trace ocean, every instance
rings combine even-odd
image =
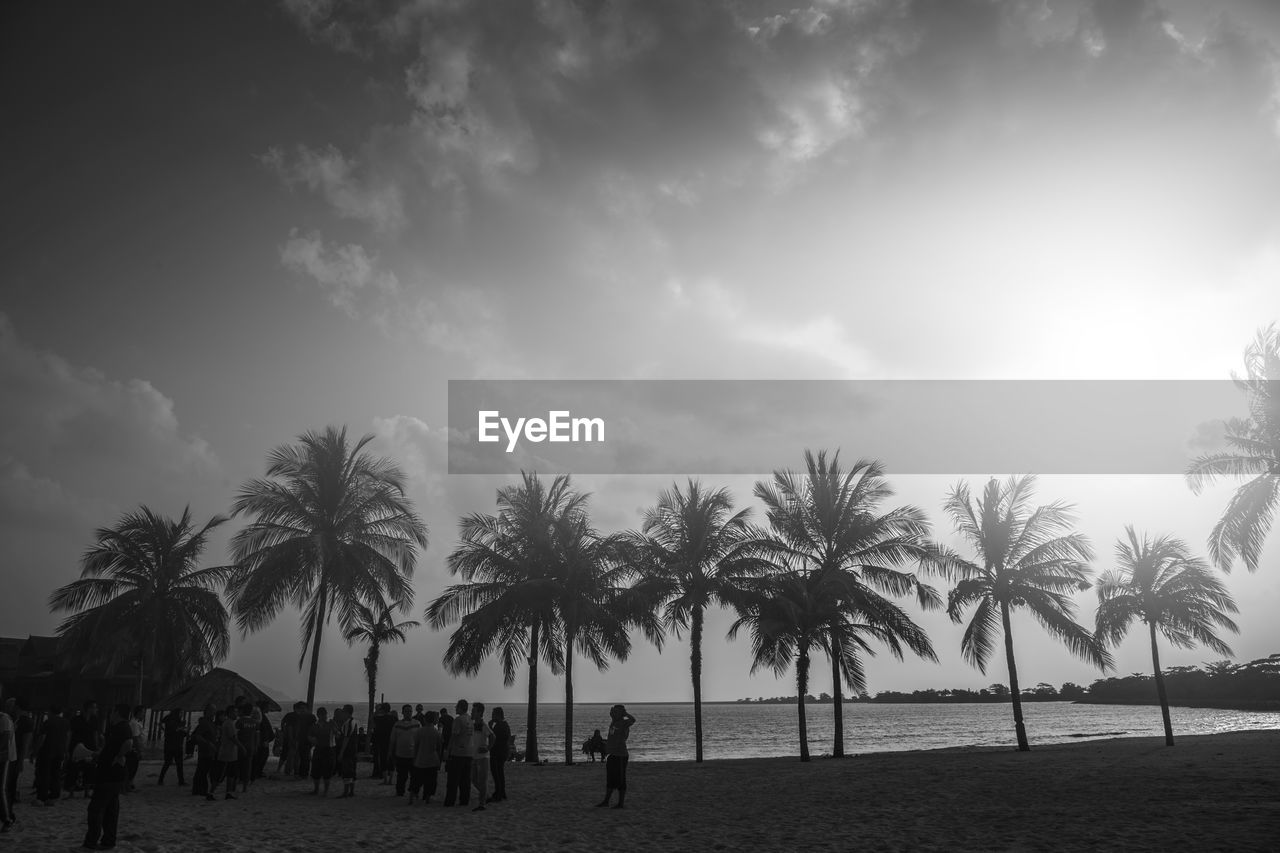
[[[1010,704],[917,704],[845,703],[844,708],[845,754],[974,746],[1015,746]],[[799,756],[797,707],[793,704],[733,703],[703,705],[704,757],[710,759]],[[1022,706],[1031,745],[1116,737],[1163,736],[1160,707],[1037,702]],[[628,744],[632,760],[693,760],[695,753],[692,703],[630,704],[627,709],[637,720]],[[1252,729],[1280,729],[1280,714],[1176,707],[1171,709],[1175,736]],[[538,707],[539,757],[556,763],[564,760],[564,704],[540,703]],[[815,757],[832,752],[834,727],[832,704],[807,704],[809,752]],[[607,733],[609,703],[574,705],[574,760],[581,760],[580,745],[597,728]],[[516,750],[524,750],[526,723],[525,703],[486,702],[486,720],[494,705],[502,706],[516,738]],[[368,702],[352,702],[361,726],[367,719]],[[428,709],[453,708],[454,702],[416,700]],[[341,702],[316,702],[331,710]],[[390,701],[397,713],[406,700]]]

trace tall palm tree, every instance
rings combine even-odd
[[[1159,659],[1157,632],[1162,633],[1175,647],[1190,648],[1198,643],[1226,656],[1234,654],[1214,631],[1215,625],[1237,633],[1239,629],[1227,614],[1239,611],[1223,583],[1211,573],[1206,561],[1192,555],[1186,544],[1178,539],[1163,537],[1152,541],[1144,535],[1140,541],[1133,527],[1127,526],[1128,541],[1119,540],[1116,545],[1118,569],[1108,571],[1100,577],[1097,588],[1099,603],[1096,615],[1096,634],[1103,643],[1118,644],[1134,619],[1147,623],[1158,698],[1160,702],[1167,746],[1174,744],[1167,694]]]
[[[278,447],[269,454],[266,478],[248,481],[233,505],[233,515],[250,514],[257,518],[232,539],[235,567],[227,586],[239,627],[245,634],[268,625],[287,603],[302,608],[300,670],[310,649],[307,703],[314,704],[321,636],[332,614],[336,613],[344,633],[354,625],[360,604],[370,605],[385,601],[405,611],[412,605],[413,591],[410,581],[420,548],[427,548],[427,530],[405,493],[405,476],[392,460],[372,456],[363,450],[374,436],[368,434],[352,445],[348,442],[345,428],[328,427],[321,433],[307,432],[295,444]]]
[[[700,482],[690,479],[685,493],[676,485],[661,493],[655,506],[646,511],[640,534],[631,537],[643,578],[635,585],[636,593],[662,612],[663,629],[673,629],[678,638],[684,629],[690,632],[690,668],[693,690],[695,726],[695,761],[703,761],[702,678],[702,641],[705,612],[710,605],[731,605],[742,588],[743,581],[762,573],[765,564],[751,556],[752,535],[748,523],[750,509],[733,513],[732,497],[727,489],[707,490]]]
[[[96,542],[82,557],[82,577],[54,591],[48,603],[53,611],[75,611],[58,627],[64,650],[83,666],[103,666],[113,671],[128,663],[137,666],[137,703],[142,703],[144,676],[149,676],[165,692],[221,662],[229,654],[228,614],[217,591],[226,578],[230,567],[197,567],[211,531],[228,520],[218,515],[197,529],[187,507],[178,521],[158,514],[145,506],[123,516],[114,527],[96,530]]]
[[[825,640],[832,668],[835,730],[833,756],[844,757],[842,683],[847,682],[860,692],[866,689],[861,653],[869,647],[858,638],[869,635],[882,640],[899,660],[903,657],[903,645],[922,658],[937,660],[928,635],[882,593],[898,596],[914,593],[922,607],[933,609],[942,606],[938,592],[901,567],[931,558],[928,523],[923,510],[912,506],[899,507],[878,515],[880,505],[893,494],[877,461],[858,460],[846,473],[839,464],[839,454],[805,452],[805,474],[776,470],[772,483],[757,483],[754,494],[765,504],[775,543],[787,560],[801,567],[814,596],[840,606],[830,608]]]
[[[465,582],[448,587],[426,610],[426,620],[435,630],[457,622],[444,656],[445,667],[453,674],[475,675],[489,656],[496,653],[501,661],[506,686],[513,685],[519,662],[529,666],[525,762],[538,762],[537,717],[538,661],[558,672],[565,658],[557,614],[557,557],[554,531],[558,522],[582,512],[586,497],[573,491],[568,475],[557,476],[548,487],[533,473],[522,473],[522,484],[498,490],[496,515],[473,514],[460,519],[460,544],[448,557],[449,570]]]
[[[1110,655],[1091,633],[1075,622],[1071,594],[1090,589],[1091,546],[1083,535],[1070,530],[1074,517],[1070,507],[1058,502],[1034,508],[1029,507],[1035,480],[1033,476],[1011,477],[1002,485],[993,477],[976,503],[971,499],[968,484],[960,483],[950,493],[944,506],[959,533],[977,555],[972,561],[939,548],[935,565],[957,581],[948,598],[947,614],[958,624],[969,606],[977,605],[960,644],[964,659],[984,673],[999,632],[1003,632],[1018,749],[1029,750],[1022,710],[1010,617],[1014,609],[1026,608],[1045,630],[1065,644],[1073,654],[1104,669],[1111,665]]]
[[[1208,546],[1212,562],[1228,572],[1237,557],[1241,558],[1250,572],[1257,570],[1263,547],[1280,501],[1280,332],[1273,324],[1258,332],[1254,341],[1246,347],[1244,358],[1246,374],[1243,378],[1233,373],[1233,381],[1245,394],[1250,413],[1248,419],[1234,418],[1225,421],[1225,440],[1229,450],[1202,455],[1193,460],[1186,473],[1188,485],[1197,494],[1219,477],[1253,478],[1237,489],[1210,535]]]
[[[359,602],[355,607],[354,621],[343,634],[349,646],[357,642],[368,643],[369,650],[364,659],[369,701],[367,732],[373,732],[373,711],[375,702],[377,678],[381,646],[391,643],[406,641],[408,631],[420,625],[417,621],[409,620],[396,622],[391,608],[384,602],[379,602],[373,607]]]

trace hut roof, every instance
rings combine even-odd
[[[255,704],[261,700],[266,700],[270,711],[281,711],[280,706],[268,694],[255,684],[232,670],[215,667],[155,706],[160,710],[181,709],[191,711],[200,710],[210,704],[219,709],[234,703],[237,698],[243,696]]]

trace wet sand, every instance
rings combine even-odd
[[[664,851],[752,850],[971,851],[1166,850],[1280,851],[1280,730],[1183,737],[1170,749],[1158,738],[1123,738],[1036,747],[1023,755],[1008,749],[962,749],[861,755],[841,760],[754,759],[695,762],[634,762],[628,769],[629,792],[625,810],[594,808],[603,793],[603,764],[508,766],[509,801],[492,804],[483,812],[441,806],[444,778],[431,805],[410,806],[389,787],[361,777],[355,799],[337,799],[340,781],[326,800],[309,795],[310,784],[291,780],[262,780],[238,800],[207,802],[174,785],[156,786],[159,763],[143,763],[138,792],[123,796],[119,851],[233,851],[246,853],[432,850],[459,851]],[[76,797],[48,808],[33,808],[24,796],[17,827],[0,839],[0,848],[38,853],[81,849],[87,801]]]

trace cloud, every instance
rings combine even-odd
[[[394,273],[380,269],[376,257],[370,256],[361,244],[326,245],[317,231],[302,235],[295,230],[280,250],[281,261],[290,271],[309,276],[325,291],[332,303],[353,317],[358,315],[358,306],[366,300],[396,294],[400,289],[398,280]]]
[[[402,88],[407,116],[397,125],[370,127],[360,154],[363,169],[333,148],[271,155],[287,181],[365,197],[394,176],[406,227],[361,241],[402,284],[395,316],[416,318],[414,335],[479,373],[513,365],[520,375],[657,375],[666,370],[682,375],[847,374],[890,364],[901,375],[999,375],[1051,361],[1093,376],[1143,352],[1143,343],[1117,341],[1086,367],[1074,356],[1078,330],[1056,318],[1103,317],[1121,287],[1129,304],[1191,305],[1207,282],[1229,281],[1238,255],[1276,243],[1276,64],[1273,43],[1223,17],[1199,27],[1151,2],[1047,4],[1022,0],[875,0],[871,2],[530,4],[507,8],[441,2],[308,4],[295,11],[305,32],[344,27]],[[738,313],[673,304],[665,288],[670,281],[717,281]],[[1010,334],[1020,338],[1017,360],[998,350]],[[1129,372],[1163,361],[1155,353]]]
[[[53,619],[28,605],[77,575],[79,556],[91,541],[93,529],[112,524],[120,514],[143,503],[174,517],[189,503],[199,517],[223,510],[208,499],[226,486],[221,464],[208,441],[181,428],[172,400],[144,379],[115,380],[90,367],[78,366],[53,353],[33,348],[20,339],[8,317],[0,313],[0,541],[6,543],[0,568],[14,595],[0,598],[0,622],[13,626],[12,633],[49,631]]]
[[[375,176],[361,176],[358,164],[331,145],[317,150],[300,144],[292,157],[279,147],[271,147],[260,159],[290,187],[300,185],[320,193],[338,217],[365,222],[381,233],[396,233],[407,224],[400,190],[393,182],[381,180]]]

